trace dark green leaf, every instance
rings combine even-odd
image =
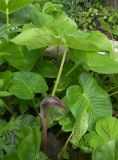
[[[40,51],[38,50],[34,50],[29,52],[26,48],[22,47],[19,47],[15,45],[10,45],[10,47],[9,45],[5,51],[7,53],[8,53],[10,54],[3,57],[10,63],[8,64],[10,64],[16,68],[22,71],[28,71],[32,69],[36,63],[40,56]]]
[[[43,77],[36,73],[30,72],[16,72],[12,74],[14,75],[13,76],[11,86],[10,84],[8,91],[9,89],[9,92],[19,98],[24,99],[31,99],[33,98],[35,93],[43,93],[47,91],[48,87],[44,79],[43,78]]]
[[[41,75],[46,78],[56,78],[58,73],[58,68],[52,61],[48,61],[44,60],[46,61],[40,61],[38,64],[37,70],[36,71]]]

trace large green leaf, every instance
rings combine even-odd
[[[103,52],[84,52],[75,50],[70,53],[71,55],[72,60],[83,65],[84,65],[84,67],[88,69],[99,73],[108,74],[118,73],[118,54],[116,53],[114,53],[110,54],[106,52],[107,53]]]
[[[33,98],[35,93],[42,93],[46,92],[48,88],[46,83],[42,76],[36,73],[30,72],[17,72],[13,73],[12,81],[10,86],[9,87],[9,92],[19,98],[24,99],[31,99]]]
[[[118,139],[117,141],[115,140],[111,140],[113,141],[109,141],[108,143],[98,146],[93,153],[92,158],[92,160],[118,160]]]
[[[67,91],[66,98],[67,96],[67,103],[72,113],[77,120],[83,110],[84,109],[86,109],[88,111],[89,117],[89,129],[93,128],[97,120],[103,117],[110,116],[112,115],[112,108],[110,100],[108,94],[99,86],[95,80],[91,75],[86,73],[82,73],[79,78],[80,86],[76,85],[70,86]]]
[[[22,0],[18,1],[14,0],[0,0],[0,10],[1,12],[6,13],[7,12],[9,14],[23,7],[31,2],[33,0]]]
[[[65,34],[65,37],[67,45],[71,48],[87,51],[112,51],[112,46],[110,42],[107,37],[102,34],[99,32],[90,32],[92,33],[82,32],[79,31],[71,34],[66,33],[68,34]]]
[[[12,38],[12,42],[13,42],[19,45],[26,45],[29,49],[33,49],[40,48],[48,46],[55,46],[62,45],[64,44],[61,39],[61,37],[52,30],[47,28],[32,28],[27,30],[26,30],[13,39]]]
[[[53,29],[48,27],[38,28],[32,28],[24,31],[13,39],[11,41],[19,45],[25,45],[30,49],[34,49],[43,47],[48,46],[57,46],[66,45],[71,48],[87,51],[112,51],[112,46],[109,40],[103,35],[97,32],[89,33],[80,32],[76,30],[76,32],[74,31],[73,33],[73,29],[70,33],[70,30],[65,31],[65,29],[59,26],[63,26],[63,25],[59,23],[59,24],[53,27]],[[91,37],[97,37],[93,39]],[[101,41],[103,41],[102,45],[101,42]],[[66,24],[65,26],[67,27]]]
[[[19,45],[25,45],[30,49],[39,48],[47,46],[53,46],[57,45],[58,46],[65,45],[71,48],[87,51],[112,51],[112,46],[110,42],[107,37],[99,32],[93,32],[89,33],[80,31],[79,32],[75,23],[75,22],[66,16],[64,16],[64,15],[57,18],[44,14],[41,13],[37,11],[33,11],[33,20],[36,26],[35,28],[35,26],[26,30],[23,29],[22,33],[17,36],[11,40],[13,42]],[[37,19],[35,17],[36,15]],[[48,19],[49,17],[49,21]],[[38,22],[37,20],[38,18]],[[47,19],[47,23],[46,21]]]

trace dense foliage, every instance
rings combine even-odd
[[[82,153],[90,155],[90,159],[95,160],[103,159],[108,160],[117,160],[118,154],[118,122],[117,118],[118,106],[118,100],[117,96],[118,90],[118,84],[117,80],[118,76],[118,46],[111,43],[107,36],[97,31],[88,32],[80,30],[80,26],[84,27],[81,16],[81,21],[76,19],[74,20],[68,17],[66,13],[62,9],[62,4],[49,3],[27,0],[21,0],[17,2],[14,0],[0,0],[1,21],[0,28],[0,160],[47,160],[48,158],[61,160],[62,159],[76,159],[71,155],[72,151],[76,149],[78,158],[83,158]],[[55,151],[49,147],[46,155],[41,150],[42,137],[41,132],[43,127],[42,118],[48,121],[49,132],[55,137],[47,136],[52,146],[56,143]],[[102,12],[100,12],[101,16],[107,12],[111,14],[115,12],[116,18],[115,15],[104,17],[114,29],[114,24],[117,24],[117,12],[107,9]],[[89,16],[92,20],[99,10],[91,8],[82,14],[87,16],[83,21],[87,21]],[[48,107],[46,111],[41,106],[43,99]],[[65,108],[59,110],[58,106],[61,105],[59,99]],[[49,156],[54,152],[57,153],[53,158]],[[45,51],[51,46],[51,53]],[[94,25],[89,28],[85,25],[86,29],[93,29]],[[113,34],[117,36],[118,32],[114,33],[112,29]],[[61,147],[59,146],[58,141],[61,141]],[[58,108],[51,108],[52,106]],[[56,96],[60,99],[55,98]],[[71,146],[68,145],[70,142]]]
[[[102,4],[103,1],[97,0],[91,1],[93,0],[89,0],[85,1],[83,0],[76,1],[78,0],[72,0],[66,1],[68,0],[51,0],[51,2],[54,2],[58,4],[61,4],[63,8],[65,11],[69,16],[70,17],[75,20],[79,28],[83,29],[81,30],[89,31],[94,30],[98,30],[99,27],[103,27],[104,28],[113,34],[114,38],[116,38],[117,40],[118,34],[118,11],[115,9],[107,7],[104,7]],[[43,1],[39,1],[40,6],[41,10],[43,8],[45,4],[50,8],[51,4],[50,1],[46,0],[41,0]]]

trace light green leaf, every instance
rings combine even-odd
[[[89,119],[89,129],[92,129],[94,126],[97,120],[98,120],[103,117],[110,116],[112,115],[112,108],[110,100],[108,94],[99,86],[95,80],[90,74],[84,73],[82,74],[81,74],[79,78],[80,86],[76,85],[70,86],[67,91],[66,98],[67,96],[67,104],[69,107],[72,113],[76,119],[77,120],[80,115],[81,111],[84,109],[86,109],[88,111]]]
[[[71,52],[71,56],[72,60],[76,63],[78,63],[82,64],[85,68],[99,73],[108,74],[118,73],[118,54],[116,53],[108,54],[110,53],[104,52],[84,52],[75,50]]]
[[[40,48],[48,46],[57,46],[62,45],[65,43],[63,42],[62,42],[61,38],[57,33],[55,34],[54,30],[53,30],[46,28],[32,28],[27,30],[26,30],[13,39],[11,41],[19,45],[26,45],[29,49],[33,49]]]
[[[13,76],[11,84],[9,87],[9,92],[19,98],[24,99],[31,99],[33,98],[35,93],[43,93],[47,91],[48,87],[45,81],[42,76],[36,73],[30,72],[17,72],[13,73]]]
[[[0,91],[0,97],[11,96],[12,94],[6,91]]]
[[[8,14],[9,14],[23,7],[31,2],[33,0],[22,0],[18,1],[14,0],[0,0],[0,11],[4,13],[8,12]]]
[[[99,120],[96,124],[96,127],[95,127],[97,134],[103,138],[103,139],[108,140],[118,138],[118,119],[117,119],[113,117],[107,117],[107,118]]]
[[[71,143],[75,146],[73,147],[78,147],[79,145],[80,140],[82,137],[86,132],[88,128],[88,114],[86,110],[87,109],[83,109],[83,110],[78,118],[75,123],[74,128],[73,134],[72,136]]]
[[[71,48],[87,51],[106,51],[111,52],[112,50],[112,46],[110,42],[106,36],[99,32],[93,32],[89,33],[80,31],[78,31],[77,27],[74,21],[66,16],[63,15],[57,18],[44,14],[43,14],[38,11],[33,11],[33,13],[31,16],[36,26],[23,31],[23,32],[11,40],[13,42],[16,44],[21,45],[25,45],[30,49],[34,49],[49,46],[63,46],[65,45]],[[38,18],[38,22],[37,20]],[[47,19],[47,23],[46,21]]]
[[[24,31],[20,34],[11,40],[13,42],[19,45],[25,45],[30,49],[34,49],[49,46],[61,46],[66,45],[71,48],[87,51],[112,51],[112,46],[109,40],[103,35],[97,32],[92,33],[88,33],[80,32],[76,30],[70,32],[70,28],[68,31],[61,27],[65,25],[65,26],[69,25],[67,22],[67,24],[63,22],[65,24],[56,23],[53,29],[48,27],[38,28],[32,28]],[[104,41],[103,42],[103,43],[100,42]]]
[[[90,133],[86,134],[85,134],[84,138],[85,142],[87,145],[88,146],[89,144],[89,149],[91,146],[92,150],[94,147],[94,149],[99,145],[104,143],[105,142],[104,139],[97,134],[96,133],[95,131],[91,131]]]
[[[106,117],[108,118],[101,119],[97,122],[95,127],[95,131],[91,132],[86,135],[85,136],[85,140],[89,146],[92,146],[90,147],[95,148],[101,144],[103,144],[109,141],[114,139],[118,139],[118,119],[117,119],[113,117]]]
[[[112,51],[112,46],[110,42],[107,37],[102,34],[99,32],[90,32],[92,33],[83,32],[77,31],[79,32],[76,32],[72,34],[66,34],[65,37],[67,45],[71,48],[76,49],[87,51],[110,51],[108,52]]]
[[[109,141],[108,143],[98,146],[93,153],[92,158],[92,160],[118,160],[118,139],[117,141],[115,140],[111,140],[113,141]]]

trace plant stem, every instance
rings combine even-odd
[[[114,96],[112,95],[118,94],[118,91],[112,93],[108,96]]]
[[[114,89],[118,88],[118,86],[114,86],[110,88],[106,91],[109,92]]]
[[[41,114],[40,115],[42,123],[43,128],[42,131],[42,143],[41,147],[43,152],[46,153],[47,151],[47,134],[48,122],[48,118],[50,113],[50,109],[52,108],[48,107],[47,110],[46,115],[45,116]],[[66,47],[63,55],[59,71],[57,77],[53,90],[51,96],[54,97],[58,86],[59,82],[62,72],[64,64],[66,57],[67,51],[67,47]]]
[[[67,48],[65,48],[65,49],[62,60],[59,71],[57,77],[53,90],[51,95],[52,97],[55,96],[56,90],[58,86],[59,82],[62,72],[64,64],[66,57],[67,52]]]
[[[6,12],[6,23],[8,27],[9,25],[9,11],[7,7]]]
[[[67,47],[65,47],[65,49],[62,59],[61,63],[57,77],[54,87],[52,91],[52,92],[51,96],[54,97],[59,83],[61,76],[64,64],[66,57],[67,51]],[[48,118],[50,113],[51,108],[47,108],[46,118],[48,122]]]
[[[78,66],[80,64],[77,64],[69,70],[66,74],[65,77],[69,76]]]
[[[62,160],[64,152],[66,151],[68,144],[73,134],[74,130],[74,127],[73,130],[67,140],[65,144],[58,155],[58,160]]]

